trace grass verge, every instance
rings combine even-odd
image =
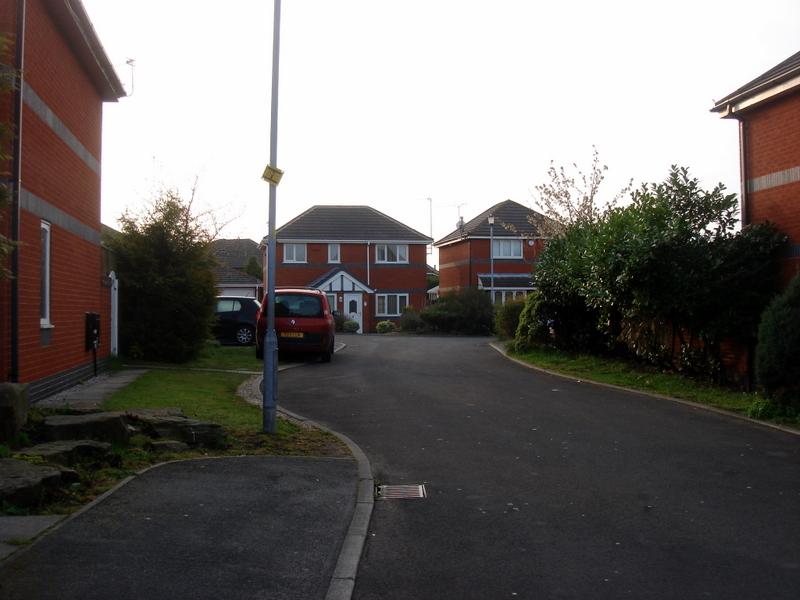
[[[614,385],[634,390],[659,394],[710,406],[746,416],[751,416],[753,405],[758,402],[763,402],[764,398],[756,394],[730,390],[710,385],[673,373],[666,373],[651,369],[630,361],[587,355],[565,353],[554,349],[538,348],[522,353],[508,351],[509,356],[541,368],[580,379]],[[773,418],[764,420],[800,429],[800,422],[796,419]]]
[[[115,446],[110,457],[102,461],[92,460],[68,466],[75,471],[75,482],[49,492],[37,507],[22,508],[4,503],[0,506],[0,514],[11,515],[40,514],[68,514],[78,509],[126,478],[145,468],[165,461],[216,456],[268,455],[283,456],[349,457],[349,449],[334,434],[278,417],[276,434],[270,435],[261,433],[262,419],[260,408],[249,404],[236,395],[237,387],[249,376],[244,374],[216,372],[171,370],[153,370],[143,375],[104,403],[103,410],[120,410],[147,408],[178,408],[188,417],[221,424],[227,433],[227,444],[223,449],[193,448],[180,452],[155,450],[150,445],[151,440],[144,435],[134,435],[127,446]],[[6,453],[15,458],[36,462],[42,461],[14,454],[14,450],[5,446]],[[38,410],[33,416],[33,421],[41,421],[45,416]]]
[[[140,365],[144,366],[155,364],[177,368],[198,369],[240,370],[258,372],[263,371],[263,361],[255,359],[255,346],[225,346],[213,341],[208,341],[195,359],[184,363],[154,363],[150,361],[141,361],[125,358],[124,363],[130,365]]]

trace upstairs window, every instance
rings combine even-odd
[[[523,258],[522,247],[522,240],[494,240],[493,245],[493,251],[492,256],[496,259],[519,259]]]
[[[283,245],[284,259],[283,263],[307,263],[306,244],[296,244],[288,243]]]
[[[336,243],[329,243],[328,246],[328,263],[341,263],[340,254],[340,244]]]
[[[376,244],[376,263],[408,263],[408,245],[404,244]]]

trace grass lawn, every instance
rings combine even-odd
[[[536,349],[523,353],[508,352],[510,356],[541,368],[577,378],[615,385],[631,389],[659,394],[707,405],[741,414],[746,415],[754,402],[763,398],[755,394],[740,392],[716,387],[673,373],[663,373],[629,361],[586,355],[575,355],[551,349]],[[800,427],[800,422],[792,420],[769,419],[792,427]]]
[[[193,360],[183,363],[155,363],[151,361],[141,361],[130,359],[121,359],[121,363],[135,366],[156,364],[160,366],[168,366],[178,368],[197,368],[251,371],[260,373],[263,369],[263,361],[255,358],[255,346],[242,346],[222,345],[210,340],[203,348],[198,357]]]

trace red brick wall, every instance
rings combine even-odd
[[[57,216],[51,224],[51,331],[40,329],[40,216],[21,210],[19,264],[19,381],[31,382],[91,363],[92,353],[85,351],[84,328],[86,311],[101,314],[101,344],[98,359],[107,358],[110,348],[110,288],[103,286],[102,257],[99,243],[89,242],[63,226]],[[27,0],[24,80],[88,151],[99,161],[101,148],[102,99],[46,9],[44,0]],[[100,229],[100,177],[43,121],[26,105],[23,109],[22,146],[22,187],[99,235]],[[8,284],[2,284],[0,301],[3,377],[10,367],[9,351],[11,334],[7,319],[10,303]],[[14,1],[2,0],[0,4],[0,26],[5,31],[15,31]],[[14,119],[6,98],[3,115]]]
[[[307,262],[303,264],[283,263],[283,243],[277,243],[277,251],[276,286],[305,286],[334,269],[341,268],[367,286],[380,293],[409,293],[409,305],[420,309],[425,305],[427,298],[427,258],[425,244],[409,244],[409,264],[376,264],[375,244],[370,244],[367,251],[367,244],[340,244],[340,263],[328,263],[328,243],[306,243]],[[376,321],[374,296],[366,295],[364,299],[368,302],[368,306],[363,307],[364,331],[373,331]],[[369,250],[369,269],[367,267],[367,255]]]
[[[746,173],[748,180],[800,166],[800,92],[795,92],[767,104],[757,106],[742,117],[745,125]],[[800,182],[794,182],[747,194],[747,222],[752,223],[770,221],[789,236],[791,245],[800,245]],[[785,283],[800,272],[800,257],[787,257],[783,262],[782,269]]]
[[[440,294],[466,287],[476,287],[478,273],[489,273],[492,267],[490,260],[490,239],[469,239],[439,249],[440,271]],[[495,273],[526,274],[531,273],[535,260],[544,248],[544,240],[536,239],[533,245],[529,245],[528,240],[523,240],[523,260],[495,259],[493,268]]]

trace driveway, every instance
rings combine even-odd
[[[285,372],[280,381],[279,404],[349,435],[366,453],[380,484],[426,484],[426,499],[377,501],[353,597],[358,599],[399,598],[797,598],[800,587],[800,437],[674,403],[537,373],[507,361],[479,338],[352,336],[332,364]]]

